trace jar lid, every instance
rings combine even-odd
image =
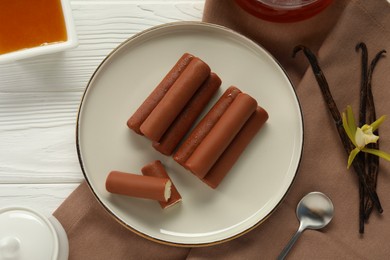
[[[34,260],[57,259],[59,250],[59,241],[56,231],[49,220],[44,216],[28,208],[14,207],[10,208],[0,209],[0,260],[29,259]]]

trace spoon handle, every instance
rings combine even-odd
[[[301,225],[294,235],[290,240],[283,250],[282,251],[278,257],[277,260],[284,260],[287,255],[294,244],[303,232],[304,228],[303,229]]]

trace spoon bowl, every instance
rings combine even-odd
[[[319,229],[325,227],[331,220],[333,216],[334,212],[334,207],[332,202],[327,196],[320,192],[311,192],[301,199],[301,200],[298,204],[296,211],[297,216],[300,222],[305,224],[306,228],[313,229]]]
[[[320,192],[310,192],[301,199],[297,206],[296,213],[298,220],[299,218],[300,223],[299,227],[297,231],[286,246],[282,251],[278,258],[278,260],[284,259],[294,244],[301,234],[305,229],[320,229],[324,227],[329,224],[333,217],[334,213],[334,207],[332,201],[324,194]]]

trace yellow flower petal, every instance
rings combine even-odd
[[[355,134],[356,128],[355,131],[352,131],[350,126],[349,126],[347,118],[346,113],[342,113],[342,121],[344,130],[349,138],[356,147],[355,136]]]
[[[354,149],[353,149],[349,155],[347,168],[349,169],[353,161],[356,156],[360,151],[360,149],[356,148]]]
[[[362,149],[363,152],[369,153],[380,157],[388,161],[390,161],[390,154],[387,153],[376,149],[366,148]]]
[[[386,115],[384,115],[382,116],[374,122],[371,124],[372,130],[373,131],[377,130],[382,123],[383,123],[386,118]]]

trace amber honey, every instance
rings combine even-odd
[[[23,49],[35,47],[43,45],[67,41],[67,36],[65,22],[62,8],[60,0],[0,0],[0,54],[11,52]]]

